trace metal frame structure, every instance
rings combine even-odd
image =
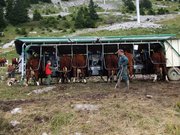
[[[27,38],[29,37],[17,38],[15,41],[15,45],[17,53],[22,56],[22,66],[21,75],[22,79],[24,79],[26,70],[26,54],[29,49],[30,48],[35,47],[39,47],[39,52],[40,58],[41,60],[43,52],[42,51],[43,47],[54,47],[56,51],[56,59],[58,56],[58,47],[65,46],[63,47],[70,46],[71,50],[69,55],[72,57],[74,56],[73,48],[79,46],[79,47],[86,46],[85,50],[84,56],[85,54],[87,59],[86,63],[86,67],[87,65],[89,70],[89,66],[88,57],[89,46],[94,46],[92,47],[96,48],[96,46],[101,46],[101,51],[102,59],[104,59],[104,55],[109,53],[106,52],[105,51],[105,47],[109,45],[110,46],[116,46],[116,50],[120,48],[120,46],[125,46],[128,44],[133,46],[136,45],[140,45],[147,44],[149,53],[150,53],[151,44],[160,44],[163,48],[165,42],[168,43],[168,41],[166,40],[172,39],[176,36],[172,34],[163,34],[159,35],[148,35],[128,36],[116,36],[96,37],[71,37],[51,38]],[[180,58],[180,53],[169,43],[169,47],[171,47],[175,54],[176,53]],[[114,53],[114,50],[113,52],[111,51],[110,53]]]

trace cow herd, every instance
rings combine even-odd
[[[81,82],[85,83],[87,82],[86,77],[89,76],[88,65],[89,60],[88,59],[88,55],[81,54],[67,55],[69,54],[64,54],[59,57],[58,58],[58,64],[56,64],[57,67],[55,71],[52,72],[57,73],[55,77],[59,79],[57,80],[62,83],[69,82],[72,80],[72,82]],[[32,55],[27,61],[26,64],[26,84],[28,85],[30,77],[31,79],[32,77],[34,81],[38,86],[39,84],[39,80],[41,77],[41,83],[43,83],[42,79],[46,77],[44,64],[41,58]],[[104,54],[104,55],[101,60],[103,61],[103,67],[100,76],[102,76],[106,75],[107,76],[107,80],[108,82],[112,81],[116,81],[116,77],[118,70],[118,58],[117,54],[113,53],[109,54]],[[153,81],[157,80],[158,76],[162,76],[167,80],[168,80],[167,75],[166,65],[166,61],[164,53],[160,52],[154,52],[149,59],[149,63],[154,66],[151,68],[155,71],[153,71],[156,75]],[[125,54],[128,59],[128,68],[129,78],[132,79],[135,73],[134,66],[135,60],[133,54],[129,52],[125,51]],[[12,65],[8,65],[8,72],[12,72],[12,70],[14,70],[18,68],[19,63],[19,59],[15,58],[12,58]],[[7,62],[6,58],[0,58],[0,66],[5,66],[6,61]],[[148,60],[146,60],[147,64]],[[145,64],[144,67],[146,67]],[[151,65],[146,65],[149,66]]]
[[[85,83],[87,82],[86,80],[86,76],[87,70],[86,72],[87,64],[87,60],[85,55],[81,54],[77,54],[72,57],[68,55],[62,55],[59,60],[59,65],[55,72],[56,72],[56,77],[59,78],[59,82],[70,82],[70,81],[73,76],[73,82],[79,82],[81,81]],[[42,78],[46,77],[44,71],[45,71],[45,67],[43,67],[43,63],[41,62],[39,57],[35,57],[33,56],[27,61],[26,70],[26,76],[27,80],[26,84],[27,86],[29,82],[28,82],[31,77],[34,77],[34,79],[36,82],[37,85],[38,83],[39,78],[41,78],[41,84],[42,82]],[[32,72],[33,70],[33,74]]]
[[[8,60],[4,57],[0,57],[0,67],[5,67],[3,66],[8,65]],[[11,60],[12,66],[13,66],[17,67],[18,65],[19,59],[17,58],[12,58],[12,62]]]
[[[59,82],[70,82],[71,79],[74,82],[81,82],[85,83],[87,82],[86,77],[89,76],[88,71],[88,56],[83,54],[74,54],[73,56],[66,54],[60,56],[58,61],[59,61],[58,67],[55,72],[56,72],[57,78],[59,78]],[[45,68],[44,70],[43,64],[39,57],[31,57],[27,62],[26,71],[27,83],[28,85],[28,82],[29,78],[34,77],[38,85],[38,83],[39,78],[42,78],[46,77],[44,73]],[[106,75],[107,77],[107,81],[116,81],[115,77],[118,71],[118,58],[117,54],[105,54],[103,58],[103,69],[105,73],[106,74],[99,74],[102,75]],[[165,58],[165,57],[162,52],[154,52],[149,59],[155,74],[158,74],[154,77],[154,81],[156,81],[158,76],[162,75],[167,79],[166,63]],[[125,51],[125,54],[128,59],[128,68],[129,78],[132,79],[134,74],[134,61],[135,61],[133,56],[134,55],[129,52]],[[42,83],[42,79],[41,79],[41,83]]]

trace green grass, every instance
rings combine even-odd
[[[158,0],[160,1],[154,0],[152,1],[153,5],[153,7],[156,11],[158,8],[161,8],[156,5],[168,6],[164,8],[167,9],[168,9],[170,13],[174,13],[175,12],[180,11],[180,7],[179,9],[180,3],[179,2],[171,1],[166,1],[160,0],[162,1]]]
[[[8,60],[9,60],[10,63],[12,59],[13,58],[18,57],[18,54],[16,53],[16,49],[15,51],[12,47],[11,49],[4,49],[3,53],[0,54],[0,57],[4,57]]]
[[[175,110],[180,113],[180,101],[178,102],[177,102],[175,106]]]
[[[180,135],[180,125],[172,124],[167,124],[166,127],[166,132],[171,135]]]
[[[136,28],[138,29],[123,30],[108,31],[108,30],[99,31],[91,33],[87,33],[79,35],[81,36],[112,36],[116,35],[123,36],[134,35],[138,35],[153,34],[168,34],[170,33],[166,32],[162,29],[150,29],[140,28]]]
[[[17,83],[18,84],[16,84],[11,87],[8,86],[6,80],[2,81],[0,81],[1,88],[0,89],[0,100],[5,100],[20,99],[33,99],[31,98],[35,99],[34,98],[28,95],[28,94],[32,92],[32,90],[38,89],[38,87],[36,86],[26,87],[22,85]],[[40,88],[42,87],[39,87],[39,89]],[[46,96],[45,94],[44,96]],[[36,98],[38,98],[37,96]]]
[[[92,33],[87,33],[79,35],[81,36],[107,36],[120,35],[124,36],[122,35],[137,35],[154,34],[176,34],[176,37],[179,38],[180,38],[180,15],[177,15],[177,17],[173,19],[171,19],[164,21],[164,20],[157,23],[164,25],[163,26],[162,28],[154,29],[139,28],[126,30],[120,30],[110,31],[106,30],[94,32]]]
[[[165,20],[164,20],[158,23],[165,25],[164,26],[164,31],[161,32],[168,32],[174,34],[176,34],[179,39],[180,37],[180,22],[179,24],[180,20],[180,15],[177,15],[177,17],[173,19]]]
[[[0,134],[1,134],[5,135],[9,133],[10,134],[9,132],[11,128],[12,130],[12,126],[9,124],[8,120],[4,119],[1,113],[0,115]]]
[[[56,114],[55,113],[52,119],[51,120],[51,129],[54,135],[58,135],[61,131],[63,126],[66,126],[70,124],[73,119],[73,117],[74,117],[72,113],[66,113],[60,112]]]
[[[4,31],[4,35],[5,35],[4,37],[0,37],[0,46],[2,46],[4,44],[9,42],[14,39],[18,37],[22,37],[25,35],[18,35],[16,32],[16,28],[25,28],[26,32],[28,33],[27,36],[31,37],[48,36],[52,37],[53,36],[62,36],[68,33],[70,33],[70,29],[66,29],[66,31],[60,30],[53,28],[48,28],[41,26],[42,25],[38,22],[29,22],[27,23],[21,25],[23,26],[16,26],[8,25]],[[31,32],[38,32],[36,33],[29,33]],[[57,32],[52,32],[55,31]]]

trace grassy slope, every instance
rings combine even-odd
[[[17,35],[15,31],[16,28],[20,28],[24,27],[28,33],[29,33],[28,36],[63,36],[71,33],[71,30],[67,30],[65,31],[61,30],[57,31],[57,29],[54,29],[44,28],[37,22],[31,22],[29,23],[23,24],[20,26],[12,27],[14,26],[9,25],[5,30],[5,37],[0,37],[0,45],[4,43],[6,43],[12,40],[17,37],[21,36],[22,35]],[[179,25],[180,15],[175,19],[174,19],[167,21],[159,22],[166,25],[167,26],[162,29],[142,29],[124,30],[119,30],[110,32],[108,31],[102,31],[95,33],[88,33],[82,35],[101,35],[99,36],[108,35],[127,35],[146,34],[151,34],[170,33],[177,34],[177,37],[180,37],[179,30],[180,29]],[[31,13],[36,9],[38,9],[40,12],[45,14],[47,11],[50,12],[59,13],[57,12],[62,10],[57,7],[55,7],[51,4],[42,4],[38,5],[33,5],[31,9]],[[153,0],[154,6],[155,9],[158,8],[156,5],[168,5],[168,10],[169,8],[170,12],[174,12],[174,10],[178,9],[180,5],[179,3],[175,2],[159,1]],[[110,17],[109,19],[115,20],[119,22],[122,18],[121,17],[119,21],[118,18]],[[37,31],[37,34],[30,34],[29,32],[32,31]],[[72,7],[72,11],[70,7],[70,12],[72,12],[74,11],[74,7]],[[99,23],[102,25],[103,25],[103,23]],[[52,32],[52,31],[56,31],[57,32]]]
[[[141,28],[128,30],[124,30],[106,31],[108,30],[94,32],[92,33],[86,33],[81,35],[85,35],[101,36],[118,35],[132,35],[151,34],[176,34],[179,39],[180,35],[180,15],[177,15],[177,17],[173,19],[166,20],[158,22],[159,23],[163,25],[163,28],[161,29],[143,29]],[[17,26],[17,28],[25,28],[28,33],[30,34],[27,35],[31,37],[46,36],[50,37],[57,36],[62,36],[70,34],[72,32],[69,30],[65,31],[61,30],[50,29],[44,28],[37,22],[31,22],[27,23],[22,26]],[[17,35],[15,31],[16,28],[13,26],[8,26],[5,31],[5,33],[4,31],[5,37],[0,37],[1,43],[5,43],[10,41],[17,37],[19,37],[22,35]],[[38,33],[29,33],[30,31],[32,32],[35,31]]]
[[[176,37],[180,38],[180,15],[176,15],[178,16],[176,18],[158,22],[158,23],[163,25],[163,28],[161,29],[146,29],[140,28],[136,29],[124,30],[108,31],[107,30],[90,33],[86,33],[81,35],[87,35],[104,36],[121,35],[135,35],[152,34],[176,34]]]

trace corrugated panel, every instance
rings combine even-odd
[[[173,40],[168,40],[168,43],[165,43],[166,53],[167,63],[167,67],[171,67],[176,66],[174,67],[180,66],[180,39],[171,39]]]

